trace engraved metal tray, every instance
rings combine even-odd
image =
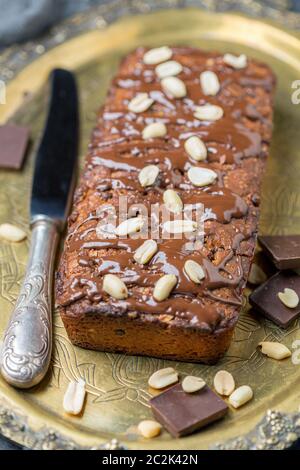
[[[282,330],[270,322],[250,313],[246,303],[235,332],[234,340],[226,356],[215,367],[88,351],[71,346],[59,317],[55,314],[54,352],[50,371],[42,384],[30,391],[16,391],[0,379],[0,433],[28,447],[49,449],[70,448],[100,448],[106,445],[114,448],[120,445],[135,449],[203,449],[211,447],[226,448],[285,448],[300,437],[300,415],[297,411],[300,403],[300,366],[288,359],[280,363],[266,358],[257,350],[257,344],[262,340],[280,341],[290,347],[294,340],[300,339],[299,320],[295,321],[288,330]],[[292,82],[300,78],[300,35],[286,31],[271,23],[233,14],[216,14],[193,9],[174,9],[120,19],[112,25],[83,33],[51,49],[25,67],[7,85],[7,105],[0,105],[0,123],[10,119],[17,123],[30,126],[32,133],[32,143],[23,172],[0,171],[0,223],[7,221],[18,224],[28,231],[28,204],[35,149],[44,121],[46,105],[45,80],[50,70],[57,65],[75,70],[79,82],[82,119],[81,155],[84,156],[90,133],[95,121],[95,111],[104,99],[111,78],[116,71],[120,60],[130,50],[140,45],[187,44],[210,50],[242,52],[268,63],[274,70],[278,79],[275,107],[275,127],[267,173],[264,182],[260,232],[271,234],[300,233],[300,157],[299,134],[300,105],[292,104]],[[182,375],[191,374],[203,377],[210,385],[216,371],[225,368],[234,374],[238,385],[251,384],[256,395],[252,401],[237,411],[231,410],[225,419],[189,437],[174,440],[166,431],[157,439],[145,440],[137,435],[135,426],[140,420],[151,416],[148,401],[151,395],[147,385],[147,380],[152,371],[172,364]],[[18,244],[0,243],[0,337],[1,339],[19,289],[28,253],[28,242]],[[62,400],[68,381],[83,377],[87,384],[88,397],[83,415],[79,417],[69,417],[63,414]],[[257,425],[264,416],[262,424]]]

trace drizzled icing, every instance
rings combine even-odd
[[[163,93],[153,66],[142,64],[143,49],[136,51],[136,61],[128,59],[124,62],[112,88],[91,141],[83,183],[86,187],[87,201],[83,205],[83,211],[71,225],[66,243],[68,255],[75,267],[71,280],[64,279],[63,293],[58,300],[61,305],[68,305],[79,299],[87,299],[98,311],[114,310],[156,315],[164,315],[185,321],[191,326],[211,330],[222,324],[224,309],[241,304],[241,291],[245,282],[240,251],[241,243],[251,240],[256,229],[256,220],[249,214],[254,211],[251,197],[243,198],[226,185],[226,175],[243,166],[244,159],[260,157],[262,144],[261,127],[269,125],[265,110],[267,93],[260,97],[259,106],[253,105],[257,86],[267,91],[273,86],[268,69],[251,62],[245,70],[234,70],[223,63],[221,55],[207,56],[192,49],[173,48],[173,58],[183,65],[183,70],[178,76],[187,86],[187,97],[182,99],[172,99]],[[206,233],[205,244],[190,252],[188,239],[157,239],[158,251],[147,265],[138,265],[133,258],[134,251],[145,241],[137,237],[121,239],[103,237],[97,228],[102,216],[96,208],[106,201],[118,210],[118,196],[126,193],[133,215],[138,215],[139,204],[146,205],[149,214],[153,205],[162,203],[162,193],[167,188],[175,188],[184,203],[195,207],[202,203],[205,209],[205,226],[210,232]],[[102,288],[103,276],[108,273],[117,274],[127,285],[130,294],[127,300],[116,301],[105,294]],[[197,165],[214,170],[219,177],[213,185],[196,189],[187,177],[187,169]],[[157,303],[152,296],[154,284],[164,274],[176,274],[178,282],[169,299]],[[217,73],[222,89],[215,97],[204,97],[199,82],[199,72],[210,69]],[[223,118],[215,122],[200,121],[193,117],[195,107],[205,103],[217,104],[225,110]],[[184,141],[191,136],[200,136],[208,150],[208,159],[202,162],[195,162],[184,149]],[[128,111],[128,102],[139,92],[147,92],[154,101],[153,107],[138,115]],[[142,188],[138,179],[139,170],[150,164],[158,165],[160,173],[153,187]],[[196,260],[205,270],[205,279],[199,284],[192,283],[183,270],[186,259]],[[163,138],[143,140],[141,136],[144,126],[156,121],[165,123],[168,134]],[[213,249],[206,240],[215,231],[219,243]],[[222,239],[223,228],[229,236]],[[250,217],[252,223],[241,222]]]

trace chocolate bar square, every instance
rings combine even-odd
[[[28,146],[29,138],[29,132],[28,128],[24,127],[16,126],[11,124],[7,124],[0,127],[0,167],[8,169],[20,169],[22,166],[26,151]]]
[[[283,328],[287,328],[293,320],[299,316],[300,312],[300,302],[296,308],[288,308],[282,303],[278,296],[278,292],[283,292],[285,288],[293,289],[298,295],[300,298],[300,276],[292,271],[287,270],[277,273],[256,289],[252,293],[249,298],[250,304],[258,311],[278,325]]]
[[[177,384],[150,400],[150,404],[155,418],[175,437],[179,437],[187,435],[223,417],[228,410],[226,403],[219,397],[207,386],[195,393],[185,393],[182,388],[181,384]]]
[[[291,269],[295,269],[300,268],[300,235],[288,235],[284,236],[260,236],[259,241],[263,248],[265,252],[271,259],[275,266],[280,270]]]

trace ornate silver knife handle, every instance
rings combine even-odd
[[[30,252],[25,276],[21,290],[5,334],[1,355],[1,372],[5,380],[12,385],[19,388],[29,388],[40,382],[47,372],[51,356],[52,344],[52,289],[55,254],[58,241],[58,234],[59,228],[57,222],[52,219],[40,216],[32,223],[32,234]]]

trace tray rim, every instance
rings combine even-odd
[[[7,386],[9,390],[9,397],[0,389],[0,432],[7,438],[16,442],[21,445],[35,449],[110,449],[125,448],[115,439],[110,439],[100,436],[96,438],[65,422],[59,423],[51,416],[47,415],[47,426],[40,426],[44,422],[40,415],[41,409],[33,415],[27,417],[22,401],[24,401],[17,391]],[[133,17],[129,16],[117,21],[101,31],[95,30],[84,32],[53,48],[26,66],[7,84],[7,97],[10,104],[7,109],[0,113],[0,124],[10,119],[24,101],[24,92],[29,90],[33,94],[38,91],[44,82],[51,68],[59,65],[71,68],[77,68],[92,61],[97,58],[99,52],[96,46],[97,42],[109,33],[113,34],[115,28],[122,24],[132,21]],[[274,435],[275,423],[280,423],[281,429],[281,448],[288,448],[300,435],[300,413],[291,414],[268,411],[262,421],[248,434],[216,446],[219,449],[228,449],[253,448],[259,440],[259,448],[279,448],[270,442],[270,434],[261,438],[261,427],[269,424]],[[300,34],[286,29],[272,20],[256,19],[235,12],[233,13],[222,13],[222,16],[233,21],[243,19],[259,25],[268,26],[270,33],[280,33],[281,39],[294,38],[293,43],[294,50],[289,55],[300,53]],[[75,61],[69,62],[69,57],[63,53],[66,49],[75,51],[79,44],[87,46],[88,54]],[[143,442],[135,443],[133,448],[161,449],[161,443],[152,441],[149,445]],[[210,17],[221,13],[201,11],[201,14]],[[296,68],[300,71],[300,60],[295,59]],[[43,74],[36,74],[35,71],[43,69]],[[170,10],[160,10],[160,13],[164,12],[170,12]],[[109,35],[105,40],[109,41]]]

